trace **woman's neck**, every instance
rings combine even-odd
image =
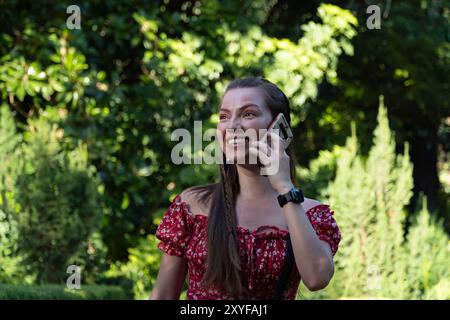
[[[241,165],[237,164],[236,167],[238,174],[239,178],[240,192],[241,196],[246,199],[261,199],[262,197],[266,197],[270,195],[275,195],[275,191],[272,187],[268,178],[260,174],[260,167],[256,165]]]

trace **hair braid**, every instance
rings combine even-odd
[[[220,182],[205,186],[200,186],[196,189],[203,192],[203,199],[211,204],[208,221],[207,240],[207,256],[206,269],[202,279],[202,285],[210,286],[231,294],[233,296],[247,297],[252,295],[246,287],[240,259],[237,216],[235,207],[237,197],[240,191],[239,178],[236,166],[225,161],[219,167]],[[233,89],[244,88],[256,88],[260,90],[267,106],[270,110],[274,119],[280,113],[284,114],[289,124],[291,123],[289,99],[276,85],[267,80],[260,77],[237,79],[228,84],[225,93]],[[291,178],[295,184],[295,174],[294,157],[291,144],[286,151],[290,158]],[[225,160],[227,155],[223,154]]]
[[[225,165],[221,167],[222,180],[223,188],[223,194],[225,202],[226,207],[225,214],[227,224],[227,228],[229,235],[233,234],[234,228],[233,223],[231,203],[233,202],[231,198],[230,200],[230,194],[232,197],[232,193],[230,189],[229,183],[227,183],[227,173],[225,169]]]

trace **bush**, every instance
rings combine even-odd
[[[410,286],[410,298],[417,299],[421,298],[432,299],[450,299],[450,245],[449,238],[442,227],[443,221],[437,221],[430,216],[426,208],[426,199],[421,194],[422,209],[413,224],[408,233],[407,252],[408,250],[408,271],[407,275]]]
[[[158,241],[154,235],[149,235],[144,239],[142,239],[137,247],[129,249],[129,261],[125,263],[118,262],[112,265],[110,269],[106,274],[106,276],[113,277],[123,276],[131,280],[133,284],[134,299],[147,299],[156,280],[159,269],[159,265],[161,257],[161,251],[156,247]]]
[[[122,275],[108,276],[104,274],[102,274],[102,276],[97,279],[96,284],[97,285],[111,286],[120,287],[123,291],[127,299],[131,300],[135,298],[134,289],[134,284],[132,280]]]
[[[3,105],[0,110],[0,208],[0,283],[8,283],[29,282],[33,280],[26,272],[21,263],[23,258],[18,251],[18,239],[19,235],[16,221],[14,218],[14,203],[12,193],[13,188],[17,171],[17,167],[15,165],[20,159],[17,148],[20,142],[20,137],[16,132],[16,128],[13,117],[8,107]]]
[[[409,159],[409,149],[406,143],[403,155],[395,155],[395,141],[389,127],[385,106],[380,105],[378,117],[378,125],[374,133],[374,142],[367,159],[360,155],[354,124],[352,126],[352,135],[343,149],[337,162],[336,178],[325,191],[331,196],[327,200],[335,212],[335,216],[342,234],[342,240],[335,258],[335,275],[328,288],[320,293],[307,293],[308,298],[337,298],[350,297],[412,299],[446,298],[450,295],[449,276],[450,255],[449,238],[442,227],[442,221],[432,220],[425,206],[415,219],[411,219],[412,224],[408,231],[406,227],[408,221],[406,207],[412,195],[413,182],[412,175],[412,166]],[[300,295],[305,292],[300,289]]]
[[[329,198],[328,184],[336,178],[337,162],[342,151],[342,146],[334,145],[332,150],[321,150],[318,157],[310,161],[308,167],[296,167],[296,173],[304,189],[308,191],[310,197],[316,197],[320,199],[325,198]]]
[[[102,211],[99,194],[97,190],[98,186],[93,170],[88,164],[86,147],[80,145],[74,150],[69,152],[63,151],[59,140],[64,132],[49,124],[42,116],[38,120],[30,120],[29,132],[25,134],[25,143],[22,147],[23,166],[18,174],[14,191],[14,197],[18,207],[16,216],[19,235],[18,243],[20,251],[24,254],[24,262],[36,276],[37,283],[60,283],[66,276],[66,269],[71,258],[77,255],[82,246],[96,227]]]
[[[131,248],[128,250],[129,254],[127,263],[117,262],[111,266],[109,270],[105,274],[106,277],[122,279],[122,283],[116,282],[108,282],[111,283],[116,283],[120,285],[124,288],[127,288],[128,283],[123,281],[126,279],[132,284],[132,290],[135,299],[148,299],[156,280],[159,270],[162,253],[157,247],[159,240],[152,234],[148,235],[140,241],[137,247]],[[154,225],[159,225],[166,208],[163,208],[155,212],[153,222]],[[187,285],[185,284],[180,295],[180,299],[186,299],[186,293]]]
[[[94,285],[82,285],[80,290],[72,289],[68,289],[64,286],[55,284],[51,285],[34,286],[24,285],[16,285],[0,284],[0,300],[76,300],[119,300],[128,299],[122,288],[116,286]]]

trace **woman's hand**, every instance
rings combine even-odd
[[[285,150],[285,141],[280,136],[273,132],[269,131],[264,135],[262,140],[252,142],[249,147],[249,152],[257,156],[264,167],[261,168],[261,174],[267,175],[271,184],[272,188],[280,194],[288,193],[294,186],[291,179],[290,172],[290,159]],[[268,145],[265,137],[269,138],[271,142],[271,146]]]

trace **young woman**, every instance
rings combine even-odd
[[[187,299],[272,299],[283,267],[286,255],[287,239],[290,238],[295,261],[283,299],[295,299],[301,279],[309,290],[318,290],[326,287],[334,273],[333,257],[337,250],[341,235],[329,205],[304,197],[304,201],[288,201],[282,206],[278,201],[278,196],[288,194],[295,186],[294,164],[290,148],[284,149],[282,139],[274,133],[269,133],[270,140],[280,139],[279,148],[261,148],[264,141],[246,141],[245,154],[259,154],[264,150],[271,161],[278,161],[279,169],[274,175],[261,176],[259,164],[231,164],[226,161],[220,165],[220,183],[210,185],[191,187],[175,197],[157,229],[156,236],[161,240],[158,246],[163,252],[159,273],[149,299],[179,299],[185,279],[188,273]],[[217,129],[224,138],[219,143],[225,157],[239,157],[239,152],[230,152],[236,146],[235,135],[230,133],[230,129],[267,129],[278,114],[283,113],[290,125],[290,104],[284,93],[274,84],[262,78],[246,78],[233,81],[228,86],[221,102]]]

